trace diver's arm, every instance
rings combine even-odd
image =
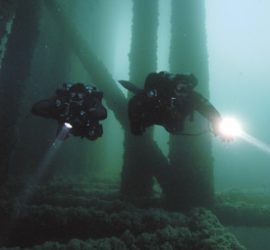
[[[222,119],[220,114],[216,108],[204,97],[200,94],[194,91],[192,92],[192,96],[194,107],[194,109],[197,111],[207,119],[208,119],[211,124],[211,126],[215,135],[219,135],[220,134],[219,129],[219,125]]]
[[[45,118],[55,118],[55,114],[54,113],[56,97],[55,96],[51,97],[51,98],[39,101],[34,104],[31,109],[31,113],[35,115],[44,117]]]

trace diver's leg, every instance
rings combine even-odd
[[[42,100],[36,103],[32,106],[31,113],[35,115],[40,116],[47,118],[53,118],[53,111],[55,107],[55,98],[52,98],[48,99]]]

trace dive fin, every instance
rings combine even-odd
[[[132,83],[128,81],[124,80],[119,80],[118,82],[125,88],[135,94],[136,94],[142,91],[144,89],[141,89],[136,86]]]

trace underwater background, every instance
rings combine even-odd
[[[270,85],[269,67],[270,54],[269,17],[270,3],[266,0],[219,0],[146,0],[1,0],[0,5],[0,116],[0,249],[218,249],[269,249],[270,203],[269,169],[270,137],[268,130],[270,119],[268,114]],[[141,87],[147,74],[156,71],[167,71],[175,73],[194,73],[199,80],[197,90],[209,98],[212,104],[225,116],[232,116],[240,120],[245,134],[231,142],[224,142],[210,133],[199,136],[171,136],[161,127],[156,126],[140,138],[132,136],[128,128],[127,104],[131,95],[117,81],[128,80]],[[104,92],[104,104],[108,111],[108,118],[102,122],[104,134],[94,142],[73,136],[54,148],[57,126],[56,121],[33,116],[30,112],[32,105],[39,100],[50,97],[64,82],[92,84]],[[197,114],[195,120],[186,124],[187,132],[202,132],[209,125]],[[162,171],[172,165],[175,169],[176,183],[163,176]]]

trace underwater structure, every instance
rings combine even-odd
[[[3,4],[3,13],[1,13],[1,19],[5,20],[5,16],[8,21],[1,23],[4,27],[0,28],[4,30],[3,35],[8,32],[8,26],[13,21],[12,30],[8,36],[8,42],[4,43],[1,51],[6,54],[3,58],[2,62],[0,78],[1,84],[1,106],[4,107],[9,106],[9,110],[8,112],[4,109],[1,110],[1,132],[2,138],[5,143],[1,143],[0,155],[1,155],[0,163],[1,167],[1,178],[5,179],[8,171],[8,167],[10,159],[16,139],[16,131],[15,127],[18,117],[18,107],[20,104],[23,87],[30,73],[32,55],[38,33],[38,14],[37,5],[33,2],[29,1],[23,4],[17,2],[17,7],[15,7],[15,1],[6,1],[8,2]],[[16,18],[12,21],[12,17],[14,14],[16,8]],[[32,15],[25,15],[29,10]]]
[[[10,29],[1,33],[1,52],[3,56],[0,71],[0,84],[1,106],[7,108],[0,111],[0,174],[1,178],[0,193],[0,222],[5,230],[0,232],[0,249],[195,249],[247,249],[225,226],[253,226],[265,228],[270,226],[269,216],[270,208],[267,196],[256,196],[244,193],[215,193],[213,179],[213,159],[209,134],[198,137],[169,137],[169,155],[165,155],[155,141],[153,128],[142,137],[135,137],[130,134],[127,112],[127,107],[130,96],[122,91],[110,69],[102,59],[97,47],[104,41],[97,36],[96,43],[91,44],[79,30],[80,20],[75,12],[76,8],[82,17],[84,3],[89,9],[89,15],[106,15],[110,23],[106,1],[94,1],[35,0],[17,1],[13,0],[7,10],[13,21],[1,23],[1,30]],[[49,121],[38,121],[27,113],[34,102],[52,92],[70,77],[82,78],[77,80],[91,82],[103,91],[107,109],[111,112],[104,124],[104,134],[100,148],[93,142],[78,141],[73,137],[56,148],[51,142],[55,142],[55,126]],[[171,34],[169,60],[169,71],[174,72],[194,72],[200,80],[200,91],[209,97],[208,82],[208,61],[206,41],[204,1],[185,1],[171,0]],[[159,0],[132,0],[132,18],[129,59],[129,79],[141,87],[147,74],[158,70],[157,64]],[[123,149],[118,161],[116,174],[103,169],[98,158],[105,158],[120,141],[118,134],[121,134]],[[192,129],[206,125],[198,117],[194,117],[194,121],[188,125]],[[90,38],[99,28],[91,25]],[[106,136],[116,133],[117,138]],[[4,35],[7,43],[2,43]],[[115,122],[119,131],[115,131]]]

